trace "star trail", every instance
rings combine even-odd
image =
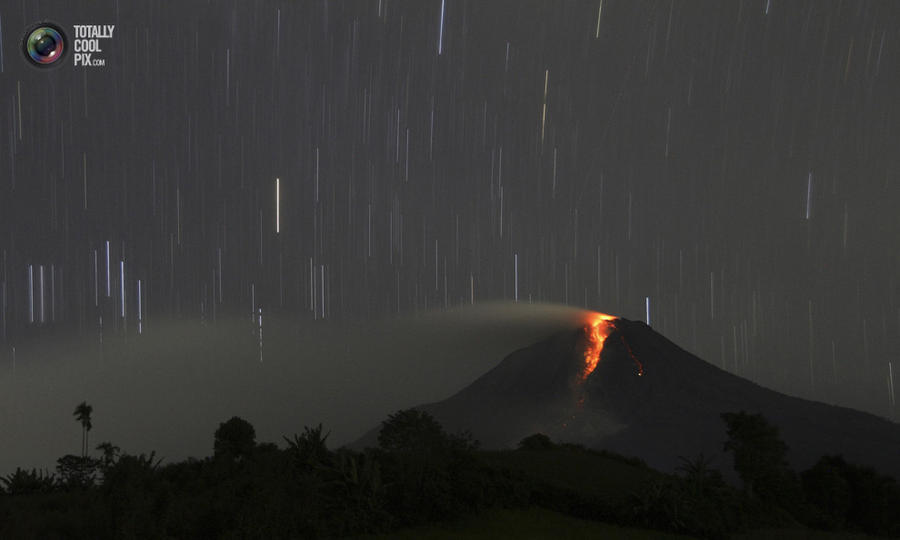
[[[13,369],[16,346],[65,334],[144,336],[162,320],[242,318],[259,340],[259,360],[263,359],[263,324],[273,315],[311,324],[337,325],[496,300],[568,304],[651,323],[669,339],[722,368],[793,394],[895,416],[894,368],[900,349],[900,106],[900,5],[892,2],[776,1],[556,1],[375,0],[369,1],[235,2],[89,2],[10,3],[0,7],[0,358],[0,374]],[[27,25],[44,20],[116,25],[101,67],[31,68],[19,52]]]

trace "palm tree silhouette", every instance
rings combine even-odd
[[[73,414],[76,418],[77,421],[81,423],[83,430],[82,453],[82,457],[86,457],[87,450],[88,432],[92,429],[91,419],[92,407],[83,401],[76,408]]]

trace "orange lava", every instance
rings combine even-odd
[[[588,343],[585,349],[585,364],[582,376],[582,380],[586,379],[594,370],[599,362],[600,356],[606,339],[613,329],[612,321],[616,319],[616,317],[600,313],[592,313],[585,327],[585,331]]]

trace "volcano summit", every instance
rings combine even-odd
[[[486,448],[511,448],[526,436],[540,432],[555,440],[610,450],[641,458],[654,468],[673,472],[680,462],[679,457],[713,456],[718,466],[728,468],[731,458],[722,454],[726,431],[720,413],[742,411],[761,414],[778,429],[789,448],[788,458],[796,471],[811,467],[823,454],[842,454],[846,459],[900,478],[900,425],[867,413],[788,396],[727,372],[687,352],[641,322],[597,314],[582,328],[559,333],[533,345],[513,352],[479,379],[446,400],[417,407],[432,414],[450,432],[468,430]],[[374,445],[376,429],[358,441],[360,445]]]

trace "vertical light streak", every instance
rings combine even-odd
[[[45,304],[44,297],[45,299],[44,290],[45,286],[44,273],[44,265],[39,265],[38,269],[39,279],[38,303],[39,311],[39,320],[41,324],[45,324]]]
[[[442,0],[441,5],[440,25],[439,34],[438,51],[438,55],[442,55],[442,43],[444,22],[445,6],[445,0]]]
[[[105,244],[106,248],[106,297],[111,297],[110,272],[110,242],[107,240]]]
[[[650,299],[648,295],[645,299],[646,322],[647,325],[650,326]]]
[[[262,308],[258,308],[257,314],[258,314],[258,342],[259,360],[261,364],[263,361],[263,331],[262,312]]]
[[[50,274],[50,297],[51,301],[50,308],[50,318],[51,322],[55,322],[56,315],[55,310],[56,303],[55,288],[55,265],[51,263]]]
[[[810,171],[808,174],[808,183],[806,205],[805,217],[808,221],[810,219],[811,211],[811,202],[812,180],[812,174]]]
[[[847,244],[848,222],[848,212],[846,202],[844,208],[843,220],[842,243],[842,249],[846,252]]]
[[[29,264],[27,267],[27,280],[28,296],[29,306],[28,317],[29,323],[34,323],[34,306],[33,275],[33,266]]]
[[[226,106],[230,105],[229,93],[230,95],[230,48],[226,48]]]
[[[542,120],[541,141],[543,145],[544,140],[546,119],[547,103],[548,86],[549,78],[549,68],[545,72],[545,80],[543,101],[542,114]]]
[[[142,313],[142,283],[139,278],[137,281],[137,328],[138,334],[142,334],[142,324],[143,320]]]
[[[0,73],[1,75],[4,71],[3,56],[3,51],[2,44],[3,40],[2,31],[2,16],[0,16]]]
[[[276,8],[276,22],[275,45],[275,56],[278,60],[280,49],[280,9]]]
[[[124,260],[120,260],[120,315],[124,320],[125,316],[125,277]]]
[[[276,234],[280,234],[280,179],[276,177]]]
[[[315,289],[314,268],[312,256],[309,259],[309,288],[310,310],[314,313],[314,319],[316,314],[315,301],[316,298]]]
[[[888,378],[890,394],[891,416],[893,419],[895,412],[895,398],[893,381],[892,362],[889,362],[889,374]]]
[[[514,289],[515,302],[518,302],[518,285],[519,281],[518,276],[519,275],[518,270],[518,253],[514,254],[515,282],[515,291]]]
[[[603,5],[603,0],[600,0],[598,11],[596,29],[595,35],[595,39],[598,39],[599,37],[600,23]]]

